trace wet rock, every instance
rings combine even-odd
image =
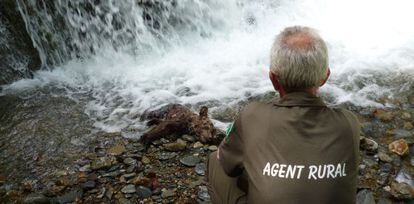
[[[125,146],[121,144],[118,144],[112,147],[108,150],[108,154],[115,156],[118,156],[124,153],[125,151]]]
[[[412,130],[414,127],[412,123],[410,122],[405,122],[403,126],[404,129],[408,130]]]
[[[32,193],[27,196],[26,197],[23,201],[24,204],[47,204],[51,203],[51,200],[47,197],[41,194],[36,193]]]
[[[408,184],[403,182],[401,183],[393,182],[391,185],[390,194],[391,192],[392,196],[398,199],[413,199],[414,197],[414,191],[412,187]]]
[[[394,116],[392,112],[383,110],[382,109],[378,109],[374,111],[374,116],[383,122],[389,122],[393,120]]]
[[[378,143],[371,139],[363,137],[361,137],[360,140],[360,146],[361,148],[370,152],[376,152],[378,148]]]
[[[193,144],[193,148],[196,149],[203,147],[203,144],[201,142],[197,142]]]
[[[409,138],[413,136],[413,133],[410,131],[409,131],[402,129],[398,129],[394,130],[394,132],[395,138],[399,139],[404,138]]]
[[[173,158],[178,154],[176,153],[172,153],[164,152],[160,152],[162,153],[158,154],[158,160],[162,161],[169,160]]]
[[[90,172],[91,170],[91,165],[87,164],[88,165],[85,165],[79,168],[79,171],[82,172]]]
[[[187,142],[181,139],[177,139],[177,141],[173,143],[163,144],[165,145],[163,145],[166,150],[171,151],[180,151],[185,150],[187,143]]]
[[[173,197],[175,194],[176,193],[172,190],[162,189],[161,196],[161,198],[165,199],[168,198]]]
[[[90,190],[94,188],[95,188],[96,184],[95,181],[88,181],[82,184],[82,188],[86,190]]]
[[[129,166],[134,165],[138,164],[136,163],[138,162],[134,159],[127,157],[129,158],[125,158],[123,161],[123,163],[129,165]]]
[[[72,190],[74,191],[70,191],[61,196],[57,197],[56,199],[58,203],[66,204],[67,203],[71,203],[81,199],[83,194],[84,193],[80,190]]]
[[[378,155],[378,157],[381,161],[386,162],[391,162],[392,160],[392,158],[387,154],[383,152],[379,152]]]
[[[195,166],[201,161],[200,158],[199,158],[195,156],[187,156],[182,158],[181,157],[180,162],[184,165],[189,167],[193,167]]]
[[[136,173],[131,173],[127,174],[124,174],[123,177],[128,180],[136,176]]]
[[[403,114],[402,112],[401,118],[404,120],[410,120],[412,118],[410,113],[404,112]]]
[[[393,203],[390,199],[386,198],[381,198],[379,199],[377,204],[393,204]]]
[[[100,192],[99,193],[96,198],[101,199],[104,197],[106,192],[106,188],[102,188]]]
[[[151,197],[152,193],[150,189],[144,186],[138,186],[137,189],[137,193],[140,198],[147,198]]]
[[[210,202],[210,196],[209,194],[206,186],[201,186],[200,185],[199,190],[197,194],[197,197],[202,201],[208,202],[209,200]]]
[[[374,199],[373,193],[370,191],[365,189],[360,191],[359,191],[356,198],[356,204],[376,204],[375,200]]]
[[[219,148],[215,145],[212,145],[207,148],[211,151],[215,151]]]
[[[183,134],[182,139],[189,142],[194,142],[197,140],[192,136],[188,135],[184,135]]]
[[[151,163],[151,161],[148,157],[144,156],[143,156],[141,160],[141,161],[143,164],[147,164]]]
[[[93,170],[106,169],[110,168],[112,165],[116,163],[116,162],[115,158],[109,157],[100,157],[92,162],[91,167]]]
[[[205,175],[206,168],[206,164],[204,163],[198,163],[195,167],[195,171],[198,175],[203,176]]]
[[[407,142],[403,139],[399,139],[389,144],[388,149],[389,147],[389,151],[398,154],[399,156],[403,156],[407,154],[408,154],[409,151]]]
[[[131,184],[129,185],[124,186],[121,190],[122,193],[128,194],[135,193],[137,190],[135,186],[136,185]]]
[[[402,168],[398,173],[395,179],[398,183],[402,183],[403,182],[409,184],[414,190],[414,181],[411,175],[410,174],[408,169],[404,168]]]

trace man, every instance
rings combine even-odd
[[[213,203],[240,203],[244,202],[265,204],[270,203],[355,203],[357,179],[359,136],[360,127],[357,118],[349,111],[327,107],[321,99],[316,96],[318,90],[327,80],[330,74],[328,66],[328,56],[326,44],[312,28],[295,26],[286,28],[276,37],[271,52],[271,59],[269,77],[275,89],[279,92],[281,98],[278,102],[268,104],[255,102],[245,107],[241,112],[236,120],[228,129],[227,136],[220,145],[218,151],[210,155],[208,165],[208,173],[209,191]]]

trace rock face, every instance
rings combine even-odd
[[[151,143],[151,142],[164,136],[175,134],[185,134],[196,135],[202,142],[206,142],[211,140],[215,137],[216,131],[215,127],[210,120],[208,116],[208,108],[204,106],[200,108],[200,111],[198,115],[194,113],[188,108],[179,104],[172,104],[164,107],[156,111],[151,112],[144,114],[141,119],[145,120],[149,120],[148,125],[156,125],[148,131],[143,135],[141,139],[142,143],[147,145]]]
[[[2,0],[0,7],[0,85],[9,83],[23,77],[30,77],[32,71],[38,70],[41,66],[41,61],[38,52],[34,46],[30,36],[26,29],[25,23],[17,7],[16,0]]]

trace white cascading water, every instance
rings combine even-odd
[[[140,128],[137,116],[147,109],[154,109],[168,103],[198,104],[208,102],[214,107],[230,106],[244,100],[248,97],[266,93],[273,90],[267,78],[269,59],[269,52],[274,36],[287,26],[296,25],[304,25],[316,28],[329,45],[331,77],[327,85],[322,88],[322,94],[332,96],[335,104],[349,102],[363,106],[379,106],[373,99],[409,88],[414,80],[414,27],[410,26],[414,17],[414,2],[409,0],[347,0],[283,0],[279,1],[265,0],[254,1],[226,0],[178,0],[173,4],[165,4],[169,8],[162,12],[163,17],[158,20],[164,29],[162,33],[145,23],[142,8],[136,6],[135,1],[110,1],[94,8],[96,12],[102,12],[103,18],[67,12],[62,5],[67,5],[68,1],[61,0],[56,3],[70,27],[63,35],[47,20],[49,14],[37,11],[42,18],[25,20],[40,27],[32,27],[34,42],[45,56],[45,64],[58,64],[51,71],[45,70],[37,72],[34,79],[25,79],[2,88],[4,93],[32,89],[43,86],[54,86],[65,87],[66,95],[76,100],[78,94],[90,94],[92,100],[86,101],[86,111],[98,127],[108,131],[115,131]],[[48,38],[61,43],[56,45],[58,52],[47,51],[51,46],[46,36],[41,37],[45,30],[55,34]],[[20,1],[21,12],[28,16],[32,1]],[[386,83],[403,77],[409,83],[401,84],[397,87]],[[115,28],[110,22],[114,19],[122,20],[120,28]],[[181,19],[182,24],[171,23],[171,16]],[[77,49],[64,50],[68,43]],[[72,36],[69,42],[58,36]],[[59,60],[63,58],[73,59],[68,61]]]

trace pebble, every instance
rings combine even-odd
[[[42,194],[34,193],[32,193],[25,197],[25,199],[23,201],[24,204],[47,204],[51,203],[50,199]]]
[[[82,188],[86,190],[90,190],[94,188],[95,188],[96,184],[95,181],[88,181],[82,184]]]
[[[383,152],[379,152],[378,155],[378,157],[381,161],[386,162],[391,162],[392,160],[392,158],[387,154]]]
[[[150,189],[144,186],[138,186],[137,189],[137,193],[140,198],[147,198],[151,197],[152,193]]]
[[[127,174],[124,174],[123,177],[128,180],[129,179],[130,179],[136,176],[136,173],[131,173]]]
[[[91,170],[91,165],[88,164],[88,165],[83,166],[79,168],[79,171],[84,172],[90,172]]]
[[[199,186],[199,190],[197,194],[197,197],[201,200],[206,202],[210,201],[210,196],[209,194],[206,186]]]
[[[399,139],[402,138],[409,138],[413,136],[413,133],[410,131],[402,129],[395,129],[394,132],[395,138]]]
[[[127,157],[129,158],[125,158],[123,161],[123,163],[129,165],[129,166],[134,165],[138,162],[134,159]]]
[[[414,127],[412,123],[410,122],[405,122],[403,128],[407,130],[412,130]]]
[[[94,170],[104,169],[108,168],[112,166],[112,164],[116,162],[114,158],[108,157],[100,157],[92,162],[91,167]]]
[[[390,192],[392,195],[394,197],[398,199],[406,199],[406,200],[414,198],[414,189],[408,184],[403,182],[401,183],[394,182],[391,184],[391,188]]]
[[[399,139],[389,144],[389,151],[398,154],[399,156],[403,156],[407,154],[408,154],[409,150],[408,151],[408,146],[407,142],[403,139]]]
[[[145,156],[143,156],[141,160],[142,163],[145,164],[149,164],[151,162],[149,158]]]
[[[364,189],[360,191],[357,193],[356,201],[356,204],[376,204],[374,197],[372,192],[366,189]]]
[[[196,149],[203,147],[203,144],[201,142],[197,141],[197,142],[193,144],[193,148]]]
[[[185,150],[187,145],[187,142],[181,139],[177,139],[177,141],[173,143],[168,143],[163,145],[166,150],[169,151],[175,151],[173,152]]]
[[[181,157],[180,162],[184,165],[189,167],[193,167],[195,166],[200,162],[200,158],[199,158],[195,156],[187,156],[182,158]]]
[[[124,151],[125,153],[125,146],[121,144],[118,144],[112,147],[108,150],[108,154],[112,155],[117,156],[121,155]]]
[[[159,154],[158,155],[158,160],[162,161],[169,160],[173,158],[178,154],[176,153],[163,152]]]
[[[206,168],[206,164],[204,163],[198,163],[195,167],[195,171],[198,175],[203,176],[205,175]]]
[[[191,142],[195,142],[196,140],[193,136],[187,135],[183,135],[182,138],[183,139],[186,141]]]
[[[389,122],[394,118],[394,114],[393,116],[392,112],[387,111],[379,109],[378,109],[374,111],[374,116],[383,122]]]
[[[360,147],[363,149],[368,151],[373,152],[377,151],[378,147],[378,143],[371,139],[363,137],[361,137],[360,140]]]
[[[125,186],[121,189],[122,194],[123,193],[128,194],[135,193],[137,190],[135,186],[136,185],[130,184]]]
[[[212,145],[207,148],[211,151],[215,151],[219,148],[215,145]]]
[[[406,112],[404,112],[403,114],[402,112],[401,118],[404,120],[410,120],[411,118],[411,114]]]
[[[161,197],[164,199],[166,198],[173,197],[175,194],[176,193],[172,190],[162,189]]]
[[[74,202],[78,199],[82,198],[83,192],[80,190],[74,190],[70,191],[61,196],[57,197],[57,202],[60,203],[70,203]]]

